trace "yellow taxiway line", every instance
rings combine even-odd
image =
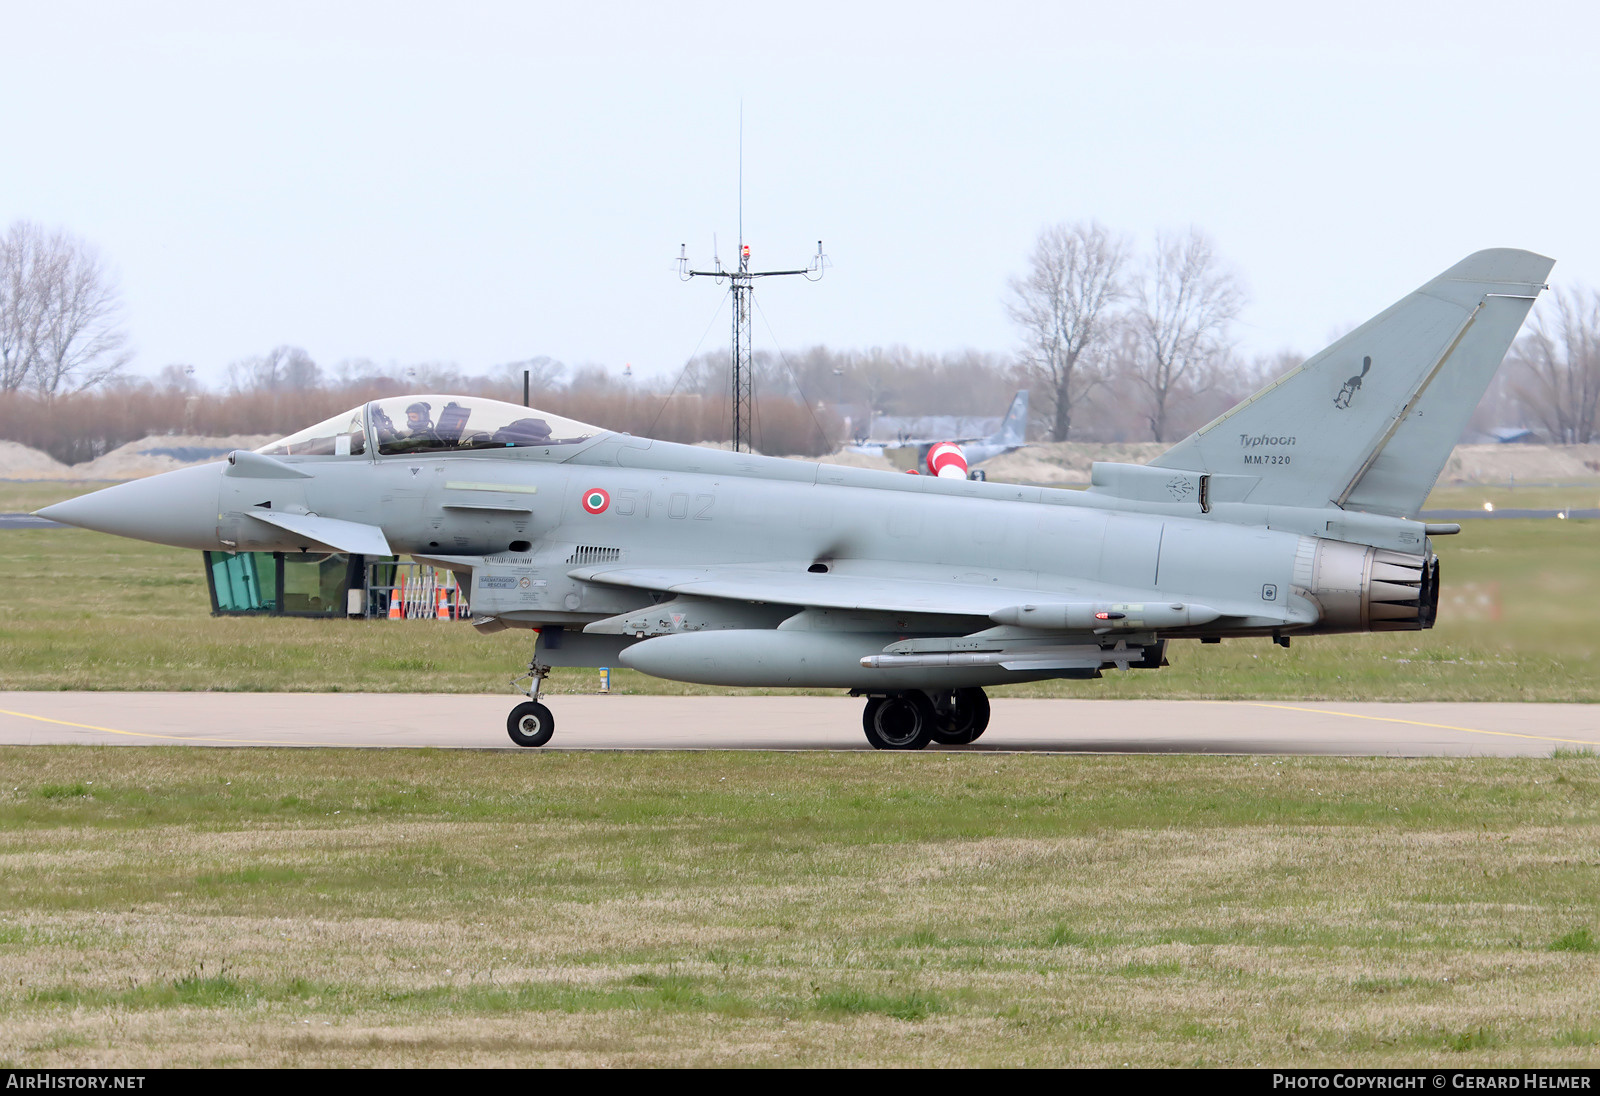
[[[80,723],[0,708],[0,714],[49,723],[119,735],[167,740],[178,742],[211,742],[244,745],[287,746],[335,746],[340,744],[307,741],[295,742],[239,739],[203,736],[183,736],[146,732],[137,732]]]
[[[1288,705],[1256,702],[1245,702],[1255,707],[1302,712],[1373,721],[1377,721],[1487,735],[1600,747],[1600,741],[1575,739],[1473,728],[1392,717]]]

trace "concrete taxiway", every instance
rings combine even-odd
[[[1600,706],[1578,704],[1242,702],[996,699],[989,731],[967,751],[1438,756],[1457,755],[1546,756],[1556,749],[1600,749]],[[57,744],[516,749],[502,729],[515,695],[12,692],[0,694],[0,746]],[[862,701],[841,697],[684,697],[561,695],[548,697],[557,732],[546,750],[608,749],[867,750],[860,724]]]
[[[0,514],[0,529],[46,528],[50,529],[69,528],[63,524],[46,519],[37,517],[29,513],[5,512]]]

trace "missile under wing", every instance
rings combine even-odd
[[[526,701],[512,710],[507,731],[522,746],[548,742],[555,723],[538,689],[551,667],[622,665],[667,678],[721,685],[835,687],[865,698],[863,728],[874,747],[902,749],[973,742],[988,725],[988,685],[1162,667],[1171,642],[1253,636],[1287,645],[1293,636],[1431,628],[1438,609],[1439,572],[1430,537],[1459,531],[1413,517],[1546,279],[1553,261],[1524,251],[1493,250],[1473,254],[1146,466],[1097,463],[1086,492],[920,477],[696,448],[610,432],[556,415],[469,396],[409,395],[371,402],[249,454],[96,492],[40,511],[53,520],[195,549],[394,551],[452,567],[469,587],[478,631],[534,630]]]

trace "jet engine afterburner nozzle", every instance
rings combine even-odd
[[[1417,555],[1337,541],[1317,540],[1308,589],[1322,609],[1321,630],[1356,631],[1421,630],[1431,628],[1436,620],[1439,591],[1439,563],[1436,554]]]

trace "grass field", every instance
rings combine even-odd
[[[1498,509],[1600,509],[1600,479],[1586,484],[1554,485],[1528,485],[1514,488],[1467,486],[1447,486],[1436,488],[1425,504],[1428,509],[1481,509],[1486,501]]]
[[[199,554],[77,530],[0,530],[0,689],[167,689],[491,692],[503,690],[529,654],[528,633],[508,632],[481,638],[463,623],[211,618]],[[1600,691],[1600,521],[1469,522],[1462,536],[1437,539],[1445,581],[1440,624],[1430,632],[1302,639],[1285,651],[1264,640],[1174,644],[1168,655],[1173,665],[1159,672],[1110,673],[1100,681],[1044,683],[996,689],[996,695],[1122,697],[1598,701]],[[0,484],[0,510],[31,509],[87,489],[86,485]],[[616,691],[638,693],[729,692],[664,682],[621,670],[613,676]],[[593,691],[598,683],[593,670],[556,671],[548,687],[555,692]]]
[[[0,1066],[654,1064],[1600,1065],[1600,758],[1578,755],[1518,761],[814,754],[583,754],[39,748],[0,752]]]
[[[1395,759],[707,753],[668,754],[35,747],[0,749],[0,1066],[315,1065],[1428,1065],[1461,1067],[1600,1064],[1600,757],[1564,751],[1549,759]],[[211,618],[198,555],[75,530],[0,530],[0,688],[497,690],[526,658],[526,638],[446,624]],[[1442,540],[1444,620],[1433,632],[1175,647],[1168,670],[1000,690],[1014,695],[1600,700],[1600,522],[1496,522]],[[0,486],[0,510],[32,509],[74,492],[53,484]],[[619,673],[617,688],[636,692],[700,690]],[[593,672],[564,671],[553,687],[592,690]]]

